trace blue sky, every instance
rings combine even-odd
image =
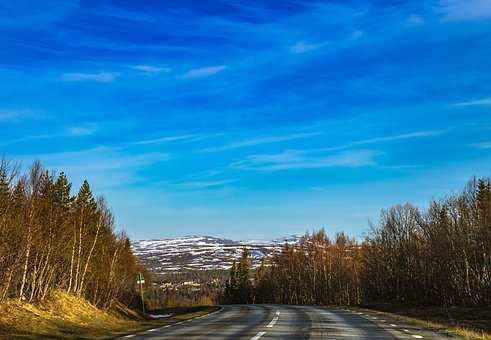
[[[50,169],[65,170],[77,186],[87,177],[96,193],[106,195],[119,223],[133,238],[160,238],[191,234],[206,234],[236,238],[272,238],[324,227],[331,234],[341,230],[361,237],[368,229],[368,219],[377,220],[381,208],[408,201],[423,206],[431,199],[458,191],[471,176],[491,176],[491,0],[389,1],[308,1],[304,0],[166,1],[53,1],[0,1],[0,153],[27,166],[38,158]]]

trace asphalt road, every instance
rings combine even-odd
[[[375,314],[365,313],[343,309],[312,306],[257,305],[228,305],[219,311],[204,317],[194,319],[176,324],[128,335],[123,338],[140,339],[247,339],[251,340],[266,339],[406,339],[450,339],[444,336],[391,320],[382,319]]]

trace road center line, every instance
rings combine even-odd
[[[266,327],[268,328],[272,328],[275,325],[279,318],[280,313],[279,309],[278,311],[276,311],[275,315],[276,315]]]
[[[271,321],[266,327],[268,328],[272,328],[275,325],[279,318],[277,317],[279,316],[275,316]]]
[[[266,332],[261,332],[257,333],[253,338],[250,339],[253,340],[257,340],[261,338],[265,333],[266,335]]]

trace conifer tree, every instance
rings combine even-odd
[[[251,265],[250,252],[247,248],[243,248],[243,252],[238,264],[238,268],[236,273],[237,277],[238,293],[238,303],[248,303],[251,301],[252,291],[252,287],[251,282],[249,277]]]

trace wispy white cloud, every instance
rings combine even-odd
[[[137,145],[144,145],[157,144],[170,142],[187,140],[186,141],[202,139],[203,137],[204,136],[193,134],[184,134],[186,135],[166,136],[157,138],[138,141],[132,143],[132,144]]]
[[[326,155],[317,151],[305,150],[288,150],[278,154],[251,155],[240,161],[231,164],[232,168],[247,170],[266,171],[276,171],[296,169],[307,169],[337,167],[360,167],[376,165],[376,156],[380,155],[380,152],[369,150],[360,150],[343,152],[333,155]]]
[[[184,189],[196,190],[209,189],[222,187],[234,182],[234,180],[209,180],[207,181],[192,181],[180,183],[176,184],[180,187]]]
[[[104,72],[98,73],[65,73],[59,78],[63,81],[70,82],[97,82],[106,83],[114,81],[119,75],[118,73]]]
[[[321,48],[326,44],[324,43],[308,43],[304,41],[300,41],[289,47],[290,52],[294,54],[301,54],[311,52],[317,50]]]
[[[118,187],[144,180],[140,175],[141,170],[162,162],[168,161],[172,158],[170,154],[159,152],[154,152],[135,154],[129,154],[125,148],[119,147],[99,146],[93,148],[55,153],[50,153],[27,155],[18,155],[14,158],[27,166],[37,159],[41,160],[46,168],[66,172],[73,180],[75,185],[79,185],[83,179],[88,179],[90,183],[100,190],[103,188]]]
[[[39,140],[48,139],[55,137],[56,137],[56,135],[50,134],[42,134],[38,135],[34,135],[26,136],[14,139],[0,141],[0,146],[5,146],[17,143]]]
[[[453,104],[453,106],[461,107],[478,106],[491,106],[491,98],[482,98],[484,99],[473,100],[461,102]]]
[[[55,22],[62,20],[76,9],[77,4],[68,1],[64,1],[56,3],[56,6],[42,7],[37,7],[37,5],[32,3],[21,3],[15,1],[11,2],[2,3],[2,9],[7,14],[2,16],[1,24],[12,27],[20,27],[24,30],[28,22],[32,30],[35,30],[44,28]]]
[[[471,144],[471,146],[476,148],[483,149],[491,149],[491,141],[487,142],[485,142],[473,144]]]
[[[73,126],[66,128],[65,133],[66,136],[74,137],[78,137],[87,136],[94,134],[98,129],[98,125],[90,123],[92,124],[86,124],[77,126]]]
[[[50,133],[34,135],[28,135],[21,137],[13,139],[0,141],[0,145],[3,146],[19,143],[35,141],[51,139],[59,138],[72,137],[77,137],[88,136],[94,134],[98,130],[98,126],[95,124],[85,124],[87,125],[74,126],[63,129],[58,133]]]
[[[491,19],[491,1],[487,0],[440,0],[437,10],[439,12],[442,14],[444,20],[451,21],[463,21],[474,20]]]
[[[150,74],[167,73],[171,72],[172,68],[162,67],[153,66],[151,65],[140,64],[132,67],[132,68],[145,74]]]
[[[299,41],[289,47],[289,52],[293,54],[303,54],[323,49],[327,47],[334,47],[341,48],[349,43],[349,41],[353,41],[361,39],[366,33],[362,30],[353,30],[341,43],[340,41],[336,42],[331,42],[327,41],[314,43],[305,41]]]
[[[202,150],[204,152],[217,152],[246,147],[254,146],[258,145],[275,143],[307,138],[316,136],[321,134],[321,132],[306,132],[304,133],[296,133],[287,135],[275,136],[265,136],[248,139],[230,143],[225,145],[214,147],[207,148]]]
[[[378,137],[362,140],[352,142],[340,147],[343,148],[364,145],[379,143],[402,140],[422,138],[435,136],[440,135],[446,132],[448,130],[429,130],[427,131],[420,131],[403,134],[388,136],[382,137]]]
[[[21,121],[27,119],[38,119],[43,117],[44,116],[42,112],[33,110],[25,109],[0,109],[0,123],[3,122],[16,122]]]
[[[352,142],[337,146],[319,149],[301,150],[289,150],[276,154],[268,154],[250,155],[245,159],[232,164],[232,168],[247,169],[265,171],[271,171],[293,169],[320,168],[327,167],[355,167],[376,165],[375,158],[382,153],[371,150],[357,150],[341,152],[334,155],[326,154],[356,147],[379,143],[394,141],[429,137],[438,135],[447,131],[445,130],[431,130],[429,131],[420,131],[403,134],[365,139]]]
[[[125,153],[121,147],[114,147],[100,146],[94,148],[72,151],[56,153],[48,153],[27,158],[33,158],[42,159],[49,166],[53,166],[60,169],[81,170],[88,170],[92,171],[101,170],[128,169],[168,160],[172,157],[167,153],[155,152],[132,155]]]
[[[189,70],[185,75],[186,78],[199,78],[206,77],[214,75],[223,71],[227,68],[226,65],[217,65],[215,66],[210,66],[201,68],[197,68]]]
[[[318,151],[337,151],[354,147],[372,144],[388,142],[401,140],[412,139],[424,138],[429,137],[440,135],[448,131],[449,130],[430,130],[426,131],[419,131],[403,134],[388,136],[371,138],[362,140],[355,141],[340,145],[321,149],[318,149]]]

